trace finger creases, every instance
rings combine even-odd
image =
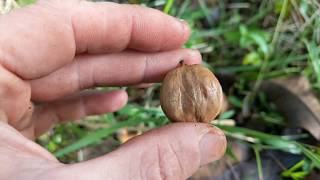
[[[186,179],[192,175],[200,166],[216,160],[222,157],[226,148],[226,139],[222,131],[207,124],[195,123],[176,123],[154,130],[130,140],[117,150],[96,159],[70,166],[64,170],[66,171],[82,172],[81,176],[96,179],[103,179],[107,178],[114,179]],[[81,171],[89,168],[93,171],[89,172]],[[119,171],[126,172],[128,173],[119,173]],[[200,144],[205,142],[206,146]],[[203,138],[207,139],[204,142]]]
[[[22,130],[27,127],[31,124],[30,114],[32,113],[32,106],[30,101],[31,95],[31,90],[30,85],[22,80],[0,65],[0,110],[2,110],[5,117],[6,117],[8,124],[9,124],[18,130]],[[4,121],[1,118],[0,121]]]
[[[114,3],[95,3],[83,1],[80,6],[76,7],[72,16],[72,20],[74,31],[76,44],[78,53],[86,52],[91,53],[95,53],[118,52],[128,48],[143,51],[158,51],[175,49],[180,47],[188,39],[190,32],[188,25],[182,21],[167,15],[157,10],[136,5],[122,5]]]
[[[127,92],[120,90],[116,90],[108,92],[86,91],[77,94],[71,97],[61,99],[57,101],[51,102],[46,104],[38,105],[36,108],[32,118],[35,123],[35,136],[37,137],[44,133],[56,123],[62,122],[66,122],[74,120],[78,120],[87,116],[92,115],[98,115],[110,112],[113,112],[121,108],[126,104],[127,100]]]
[[[84,55],[76,57],[75,61],[47,76],[46,77],[30,81],[32,88],[32,99],[37,101],[52,100],[68,95],[80,90],[96,86],[121,86],[134,85],[142,83],[149,83],[160,82],[168,71],[176,67],[182,59],[186,64],[197,64],[201,63],[201,56],[199,52],[195,50],[180,49],[166,52],[150,53],[144,53],[133,51],[129,51],[105,55]]]
[[[2,52],[3,65],[12,72],[14,72],[23,79],[29,80],[42,77],[58,69],[71,62],[76,54],[80,54],[87,53],[91,54],[100,53],[98,54],[120,52],[126,49],[131,49],[148,52],[162,51],[176,49],[183,45],[189,37],[190,31],[186,23],[181,22],[175,18],[154,9],[133,5],[122,5],[114,3],[100,2],[98,3],[74,0],[67,1],[42,1],[24,8],[19,9],[0,17],[0,48]]]

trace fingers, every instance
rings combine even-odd
[[[169,16],[157,10],[140,6],[126,5],[121,5],[113,3],[101,3],[81,2],[74,12],[72,17],[76,43],[77,48],[77,52],[99,53],[114,52],[118,52],[127,48],[144,51],[158,51],[175,49],[180,47],[188,38],[190,32],[187,24],[182,21]]]
[[[133,49],[143,51],[161,51],[175,49],[179,48],[188,38],[190,32],[188,26],[184,23],[157,10],[139,6],[127,5],[121,5],[113,3],[97,3],[74,0],[68,1],[40,1],[35,5],[20,9],[0,17],[0,63],[12,72],[25,79],[32,79],[41,77],[55,70],[72,61],[75,53],[102,53],[119,52],[125,49]]]
[[[115,111],[123,107],[126,103],[128,98],[126,92],[121,90],[115,90],[117,91],[105,92],[84,92],[70,98],[42,105],[36,108],[33,117],[35,124],[35,137],[37,137],[48,130],[54,123],[69,121],[73,120],[77,120],[90,115],[95,115],[102,114]]]
[[[223,156],[226,148],[226,139],[221,130],[214,128],[207,124],[187,123],[175,123],[150,132],[133,139],[125,144],[117,150],[105,156],[85,162],[68,166],[55,172],[54,178],[58,179],[61,177],[67,177],[70,179],[129,179],[186,179],[192,175],[200,166],[219,159]]]
[[[142,83],[135,86],[135,87],[139,89],[145,89],[153,86],[155,84],[151,83]]]
[[[80,56],[72,63],[45,77],[36,80],[30,81],[32,88],[32,99],[37,101],[52,100],[70,94],[79,90],[95,86],[101,86],[103,85],[114,86],[133,85],[141,83],[149,83],[161,81],[166,73],[177,66],[181,60],[188,64],[199,64],[201,61],[201,56],[199,52],[194,50],[181,49],[167,52],[151,53],[127,52],[105,55],[92,55]]]
[[[30,85],[19,78],[4,68],[0,64],[0,111],[2,111],[3,116],[7,118],[7,123],[14,127],[18,130],[20,130],[30,125],[29,119],[23,117],[31,112],[30,101],[31,92]]]
[[[30,140],[23,136],[15,129],[6,123],[0,121],[0,145],[1,155],[5,156],[4,157],[0,157],[2,164],[1,162],[2,165],[6,158],[7,159],[11,162],[16,162],[14,161],[20,158],[21,158],[28,161],[31,160],[26,157],[30,156],[32,158],[39,157],[43,159],[48,163],[48,159],[50,161],[57,162],[56,158],[51,154],[39,145]],[[20,164],[18,166],[14,163],[16,166],[9,168],[9,170],[16,169]],[[8,155],[5,157],[6,153],[11,152],[9,151],[13,151],[15,153]],[[5,168],[6,167],[11,167],[6,164]],[[0,176],[1,174],[1,170],[3,170],[4,169],[0,169]],[[14,172],[17,173],[17,171]],[[3,176],[0,177],[3,178]]]

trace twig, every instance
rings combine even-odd
[[[260,155],[260,151],[259,147],[255,146],[253,146],[253,148],[256,158],[258,172],[259,180],[263,180],[264,179],[263,174],[262,163]]]
[[[13,0],[6,0],[4,4],[4,8],[3,13],[7,13],[8,12],[12,9]]]
[[[0,0],[0,14],[4,14],[4,1]]]
[[[320,3],[318,2],[316,1],[318,0],[316,0],[311,1],[317,6],[318,6],[319,9],[320,7]]]
[[[281,171],[287,170],[287,169],[279,159],[275,156],[273,155],[275,154],[273,154],[268,151],[267,150],[268,155],[274,160],[277,165],[278,163],[278,166],[283,170]]]
[[[15,0],[0,0],[0,14],[4,14],[9,12],[13,9],[16,8],[20,7],[19,6]]]
[[[286,10],[288,6],[288,0],[284,0],[284,1],[279,18],[273,36],[272,40],[269,46],[269,50],[270,49],[266,55],[265,54],[264,60],[258,75],[257,79],[255,83],[252,91],[246,96],[244,100],[243,105],[242,113],[244,117],[248,117],[250,112],[250,107],[257,94],[260,87],[264,78],[265,73],[268,71],[268,66],[269,60],[274,51],[275,47],[276,44],[279,38],[280,33],[280,29],[283,23],[283,22],[285,15]]]
[[[311,16],[312,17],[307,17],[302,14],[301,14],[303,17],[305,21],[306,22],[302,24],[302,26],[298,29],[299,30],[295,32],[292,38],[291,42],[295,42],[295,41],[299,36],[302,32],[304,32],[307,27],[311,25],[311,24],[316,18],[320,16],[320,9],[316,10]],[[295,0],[291,0],[291,2],[297,11],[299,10],[298,5],[297,5]],[[319,9],[320,8],[320,4],[319,3],[315,1],[316,2],[312,1],[316,4],[316,7],[317,5]],[[294,48],[293,50],[295,50]]]
[[[205,2],[202,0],[198,0],[198,2],[200,6],[200,7],[204,13],[206,18],[209,25],[212,26],[213,25],[210,17],[210,13],[207,7],[206,6],[206,2]]]
[[[235,180],[241,180],[238,174],[234,169],[233,165],[229,162],[226,160],[226,164],[230,170],[231,173]]]
[[[306,21],[299,29],[294,35],[292,39],[293,39],[292,42],[294,42],[299,36],[303,31],[304,33],[305,28],[309,26],[315,19],[319,17],[320,13],[320,9],[318,10],[312,14],[312,16],[306,20]]]

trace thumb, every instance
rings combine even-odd
[[[226,139],[222,131],[207,124],[195,123],[175,123],[170,125],[148,132],[129,141],[115,151],[99,158],[85,162],[65,167],[60,173],[55,172],[55,176],[66,177],[69,179],[175,179],[185,179],[191,176],[200,166],[219,159],[223,156],[226,148]]]

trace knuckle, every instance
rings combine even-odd
[[[148,153],[142,153],[139,157],[139,163],[140,161],[139,170],[139,179],[156,180],[175,180],[186,179],[187,177],[185,170],[185,166],[183,154],[181,153],[183,148],[179,143],[174,144],[167,139],[163,137],[163,134],[157,129],[152,132],[153,136],[144,143],[147,148],[144,150]]]
[[[170,143],[165,143],[167,144],[159,144],[155,145],[155,151],[157,159],[154,162],[153,169],[154,167],[154,174],[156,174],[157,178],[146,178],[149,179],[170,180],[173,179],[171,180],[183,179],[184,177],[184,170],[179,156],[174,148]],[[148,172],[147,177],[150,177],[155,176]]]

